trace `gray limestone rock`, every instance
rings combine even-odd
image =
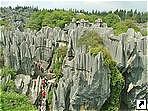
[[[21,94],[27,94],[29,90],[29,86],[31,78],[29,75],[26,75],[20,74],[16,76],[15,83],[17,89],[21,92],[23,93]]]
[[[89,66],[93,69],[92,72],[88,72],[88,70],[86,67],[86,56],[90,54],[80,53],[77,57],[72,60],[73,62],[77,64],[78,65],[73,65],[78,67],[73,67],[69,69],[68,67],[71,67],[71,64],[67,64],[70,62],[67,62],[66,66],[63,68],[64,74],[63,78],[60,79],[57,90],[55,90],[54,95],[55,97],[56,95],[56,99],[53,100],[53,103],[57,106],[54,106],[54,110],[59,110],[57,111],[64,110],[80,110],[84,105],[86,110],[99,110],[107,98],[109,97],[110,93],[110,81],[109,74],[110,72],[108,68],[108,71],[104,65],[102,55],[101,53],[94,58],[93,60],[90,55],[90,59],[92,59],[92,63],[89,60],[88,64],[92,64],[94,64]],[[86,77],[88,76],[89,73],[90,77]],[[101,85],[100,82],[100,81],[102,81]],[[67,102],[67,104],[64,103]],[[67,100],[68,98],[68,102]],[[93,105],[93,109],[92,108]]]
[[[86,51],[86,47],[84,46],[77,48],[77,42],[80,37],[88,30],[94,30],[102,37],[104,45],[107,47],[114,61],[116,61],[120,70],[125,77],[127,83],[123,92],[123,96],[126,96],[130,101],[126,101],[123,99],[122,101],[128,104],[130,104],[129,108],[134,108],[135,98],[140,98],[146,97],[146,89],[148,81],[148,77],[147,62],[148,64],[147,47],[148,39],[140,34],[139,32],[137,33],[132,29],[128,29],[128,31],[116,37],[113,32],[113,28],[108,28],[106,23],[103,23],[101,19],[96,20],[95,24],[89,22],[83,19],[79,21],[77,21],[73,18],[72,22],[68,26],[67,24],[63,30],[58,27],[52,28],[44,27],[39,31],[32,31],[28,29],[24,29],[24,33],[18,30],[13,30],[9,31],[2,28],[2,33],[0,37],[0,45],[4,50],[4,62],[5,66],[9,66],[15,69],[20,74],[16,76],[15,82],[17,87],[22,93],[27,94],[28,89],[32,96],[32,102],[35,103],[39,95],[40,91],[41,82],[41,78],[48,74],[48,70],[51,70],[51,65],[53,59],[54,49],[63,46],[68,46],[68,50],[63,62],[62,67],[62,71],[63,77],[59,80],[57,89],[54,87],[53,94],[53,110],[59,110],[57,111],[68,110],[76,111],[83,110],[99,110],[105,101],[110,95],[110,80],[109,75],[110,71],[109,68],[104,65],[104,61],[101,53],[94,57]],[[29,76],[31,75],[35,78],[33,79]],[[134,87],[132,89],[130,84]],[[4,81],[4,79],[1,80]]]

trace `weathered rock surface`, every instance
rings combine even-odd
[[[29,87],[31,79],[29,75],[26,75],[20,74],[16,76],[15,83],[17,89],[24,94],[27,94],[28,90],[29,92]]]
[[[58,86],[53,88],[53,110],[63,111],[66,110],[78,111],[81,110],[99,110],[104,103],[110,95],[110,80],[109,75],[110,71],[108,67],[104,66],[104,61],[101,53],[94,57],[87,53],[85,47],[77,48],[77,40],[88,30],[94,30],[99,33],[102,37],[105,45],[109,50],[112,57],[117,63],[120,70],[125,78],[126,84],[122,94],[123,98],[128,98],[129,101],[122,99],[123,106],[129,109],[131,108],[135,109],[135,99],[146,98],[147,93],[148,73],[147,67],[148,65],[147,45],[148,41],[146,37],[142,37],[140,33],[136,33],[133,29],[129,29],[126,33],[122,34],[118,37],[114,36],[113,29],[109,27],[99,19],[93,24],[85,20],[77,21],[76,22],[74,18],[69,25],[65,25],[65,29],[55,28],[51,28],[45,27],[37,32],[29,30],[24,30],[24,32],[17,30],[8,31],[3,29],[0,39],[0,43],[4,50],[4,62],[6,66],[10,66],[16,69],[18,74],[25,74],[16,76],[16,84],[17,88],[21,88],[22,93],[27,94],[28,89],[32,96],[33,104],[37,101],[39,96],[41,84],[42,79],[47,75],[49,75],[49,71],[53,58],[53,54],[55,49],[59,47],[68,45],[68,49],[66,57],[63,62],[62,68],[62,72],[63,76],[59,81]],[[52,82],[47,85],[47,93]],[[22,86],[22,81],[26,83]],[[34,81],[38,81],[35,83]]]
[[[65,63],[63,66],[63,76],[60,80],[58,84],[59,84],[56,91],[54,93],[54,110],[62,111],[65,110],[70,110],[75,111],[80,110],[83,106],[85,110],[99,110],[103,104],[110,95],[110,79],[109,75],[110,71],[106,66],[104,66],[102,54],[100,53],[96,56],[94,57],[89,54],[81,53],[80,53],[76,55],[75,56],[70,62],[67,55],[67,59],[65,59]]]

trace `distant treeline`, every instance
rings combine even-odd
[[[105,12],[107,11],[101,12],[97,10],[93,10],[90,12],[83,10],[69,9],[72,11],[76,13],[82,13],[90,15],[92,14],[101,16],[105,16],[111,13],[113,13],[117,15],[121,18],[121,20],[131,19],[137,21],[139,23],[143,23],[147,21],[148,20],[147,16],[148,18],[148,13],[146,12],[141,12],[136,10],[132,10],[132,8],[130,11],[119,9],[121,10],[117,9],[116,11],[111,11]]]
[[[60,11],[59,10],[67,11],[75,13],[82,13],[88,15],[93,15],[102,16],[106,16],[107,14],[114,13],[120,17],[122,21],[123,20],[130,19],[134,20],[138,23],[142,23],[147,22],[148,18],[148,12],[141,12],[137,10],[132,10],[132,9],[127,11],[127,10],[118,9],[115,11],[104,11],[102,12],[97,10],[87,11],[83,10],[85,9],[80,10],[74,9],[64,10],[66,9],[55,9],[57,8],[53,9],[38,9],[38,7],[26,6],[21,7],[23,6],[17,6],[13,8],[10,6],[8,7],[1,7],[1,10],[2,12],[4,8],[10,8],[8,9],[19,11],[17,10],[22,11],[28,9],[32,9],[34,11],[41,11],[45,10],[49,12],[51,12],[56,10]]]
[[[128,28],[133,28],[137,31],[141,31],[140,30],[135,24],[140,23],[144,23],[148,21],[148,12],[141,12],[136,10],[132,10],[132,9],[128,11],[126,10],[120,10],[118,9],[114,11],[110,11],[106,12],[107,11],[101,12],[97,10],[92,10],[91,12],[83,10],[71,9],[67,10],[63,9],[38,9],[38,7],[24,6],[25,7],[18,6],[14,8],[10,7],[1,7],[1,11],[0,16],[4,18],[0,21],[1,26],[7,24],[7,20],[10,19],[15,19],[11,21],[25,21],[23,27],[30,28],[34,30],[39,30],[44,26],[55,27],[59,27],[63,28],[65,25],[70,23],[73,17],[77,20],[83,19],[88,20],[91,22],[95,22],[96,19],[100,18],[104,21],[102,22],[106,22],[109,27],[113,27],[117,35],[123,32],[127,31]],[[141,32],[145,34],[142,35],[146,35],[147,32]],[[10,13],[10,10],[12,14],[11,15],[6,13]],[[14,17],[9,17],[12,16]]]

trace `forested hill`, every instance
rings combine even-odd
[[[18,25],[21,31],[22,27],[30,28],[34,30],[39,30],[44,26],[55,27],[59,27],[63,28],[65,24],[69,24],[73,17],[77,20],[83,19],[88,20],[91,22],[96,22],[94,21],[98,18],[102,18],[100,19],[104,20],[102,21],[107,23],[109,27],[113,27],[116,35],[120,34],[127,31],[128,28],[132,28],[136,30],[136,31],[140,31],[142,34],[143,35],[147,35],[147,31],[142,29],[147,27],[146,26],[146,25],[143,26],[141,31],[137,24],[142,23],[144,23],[148,21],[148,13],[146,12],[140,12],[136,10],[132,10],[132,8],[130,11],[117,9],[116,11],[101,12],[97,10],[92,10],[92,12],[89,12],[84,10],[68,9],[70,10],[58,9],[48,9],[50,10],[45,9],[39,10],[38,8],[28,7],[22,7],[18,6],[14,8],[10,7],[1,7],[1,11],[0,16],[1,17],[0,24],[9,26],[10,28],[14,26],[14,27]]]

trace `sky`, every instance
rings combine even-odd
[[[10,6],[14,7],[18,5],[21,6],[30,6],[37,7],[37,5],[39,9],[44,9],[42,8],[48,9],[52,9],[56,8],[63,9],[71,9],[69,8],[76,9],[83,9],[87,11],[97,10],[102,11],[108,11],[113,10],[113,11],[117,9],[124,9],[128,10],[133,9],[133,10],[137,9],[138,11],[142,11],[146,12],[148,10],[147,7],[147,1],[145,0],[138,0],[140,1],[134,0],[129,1],[125,0],[123,1],[117,0],[112,1],[110,0],[102,0],[104,1],[98,0],[0,0],[0,6],[2,7],[7,6],[5,7]]]

